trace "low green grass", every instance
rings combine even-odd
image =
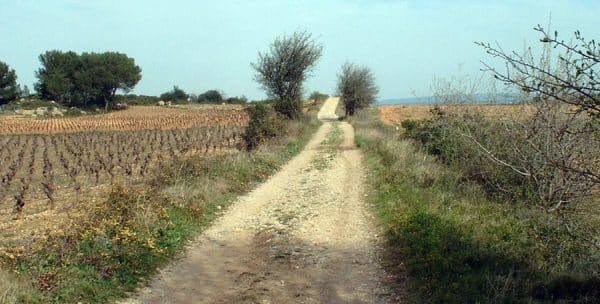
[[[320,171],[325,170],[331,167],[333,161],[336,157],[339,152],[337,148],[343,141],[343,132],[340,127],[338,123],[333,123],[332,128],[329,132],[326,137],[321,144],[325,146],[325,149],[322,150],[312,159],[311,164],[312,168]]]
[[[597,250],[569,235],[555,215],[518,204],[490,200],[480,186],[467,180],[459,173],[443,165],[434,157],[421,151],[413,141],[402,137],[396,129],[379,123],[375,110],[371,109],[359,113],[350,120],[356,130],[356,143],[364,153],[368,174],[369,198],[387,234],[390,252],[394,252],[399,262],[404,264],[409,278],[406,290],[410,302],[421,303],[597,303],[600,299],[599,258]]]
[[[333,123],[332,125],[332,129],[327,136],[327,137],[323,144],[330,146],[337,146],[341,144],[343,140],[343,132],[340,127],[338,123]]]
[[[198,156],[175,161],[172,166],[157,172],[152,180],[138,185],[115,185],[108,198],[89,204],[90,210],[65,227],[64,231],[39,242],[27,252],[0,258],[0,264],[8,273],[0,273],[0,282],[6,294],[0,293],[0,303],[105,303],[123,297],[156,271],[159,267],[168,263],[173,256],[182,250],[187,241],[207,227],[240,195],[250,190],[270,176],[288,160],[302,149],[317,128],[316,113],[310,113],[308,118],[286,122],[284,135],[272,139],[251,152],[243,152],[207,158]]]

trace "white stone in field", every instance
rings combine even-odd
[[[63,116],[64,114],[61,110],[55,107],[52,107],[50,111],[49,111],[51,116]]]
[[[161,100],[159,101],[158,101],[157,105],[160,106],[164,106],[165,104],[165,102]]]
[[[45,115],[48,110],[46,107],[38,107],[35,111],[34,109],[34,113],[35,115],[39,115],[41,116]]]
[[[36,116],[35,110],[22,110],[21,113],[22,115],[27,116]]]

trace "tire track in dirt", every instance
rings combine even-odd
[[[354,145],[353,127],[344,122],[338,122],[334,113],[339,99],[330,97],[324,104],[319,114],[323,124],[302,152],[294,158],[269,180],[236,202],[209,228],[189,245],[184,256],[164,269],[132,298],[121,303],[390,303],[395,296],[384,283],[386,274],[380,265],[380,238],[373,224],[372,218],[363,201],[364,172],[361,163],[361,155]]]

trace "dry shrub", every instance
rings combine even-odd
[[[442,117],[436,121],[404,123],[409,135],[426,143],[420,146],[437,151],[439,158],[427,155],[411,140],[398,138],[398,132],[391,126],[379,126],[375,123],[353,118],[352,123],[356,128],[357,142],[366,155],[365,159],[369,170],[368,182],[373,194],[369,197],[374,203],[388,237],[391,249],[398,252],[398,261],[408,273],[408,293],[418,301],[441,303],[545,303],[549,302],[570,303],[596,303],[600,295],[599,291],[600,256],[597,249],[584,239],[600,236],[598,204],[588,200],[580,202],[581,209],[563,213],[543,211],[539,206],[521,197],[509,203],[501,199],[490,199],[484,196],[497,188],[493,183],[483,186],[484,181],[473,182],[467,173],[478,173],[515,189],[527,186],[502,180],[513,171],[503,166],[496,166],[469,140],[457,131],[469,126],[473,135],[487,135],[485,143],[497,148],[496,142],[504,144],[509,151],[508,139],[496,135],[498,129],[481,116],[452,119],[450,113],[435,113]],[[439,164],[440,158],[452,166]],[[403,279],[407,274],[399,273]]]
[[[33,300],[30,294],[34,293],[33,288],[30,284],[0,269],[0,303],[6,304],[21,303],[25,303],[29,302]]]
[[[284,128],[283,120],[278,115],[270,105],[263,103],[258,103],[248,109],[250,120],[249,124],[243,136],[246,150],[249,151],[253,150],[266,140],[273,138],[281,134],[281,132]]]

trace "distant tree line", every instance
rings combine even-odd
[[[182,89],[177,86],[174,86],[173,89],[160,95],[159,98],[160,100],[169,101],[187,101],[189,97],[189,95]]]
[[[235,104],[244,104],[248,102],[247,98],[244,96],[239,97],[235,96],[226,98],[224,93],[218,90],[213,89],[197,95],[193,94],[189,94],[182,89],[177,86],[174,86],[173,89],[160,95],[158,100],[177,102],[207,103],[218,104],[224,103]]]
[[[114,103],[141,104],[154,104],[161,100],[177,102],[246,104],[249,100],[244,96],[238,96],[226,97],[222,91],[213,89],[197,95],[188,93],[177,86],[159,96],[128,94],[141,79],[141,68],[135,64],[135,60],[119,52],[87,53],[78,54],[72,51],[51,50],[40,55],[39,59],[41,66],[36,72],[37,81],[34,86],[36,92],[35,97],[47,100],[52,100],[64,106],[70,106],[87,107],[91,106],[104,107],[107,111]],[[32,97],[32,93],[26,85],[22,87],[18,84],[15,70],[10,68],[6,63],[0,61],[0,104],[11,102],[20,97]],[[118,94],[119,91],[126,94]]]
[[[128,94],[141,79],[141,68],[135,64],[135,60],[119,52],[89,53],[77,53],[69,51],[50,50],[38,56],[41,66],[36,72],[37,81],[34,86],[38,98],[53,100],[65,106],[103,106],[107,110],[116,101],[134,104],[153,103],[160,101],[210,103],[230,103],[243,104],[249,102],[245,96],[226,97],[222,91],[212,89],[198,95],[188,93],[177,86],[157,97]],[[258,60],[251,64],[256,72],[255,80],[260,83],[273,103],[273,109],[292,120],[301,116],[303,85],[322,55],[323,46],[315,40],[310,33],[303,31],[278,37],[272,43],[268,52],[259,52]],[[347,96],[342,97],[349,112],[353,113],[355,107],[360,107],[371,102],[377,92],[369,69],[349,65],[346,78],[354,80],[356,75],[360,78],[356,84],[364,86],[356,89],[362,94],[359,99],[351,99]],[[26,86],[22,89],[17,85],[15,71],[0,61],[0,103],[5,103],[15,99],[19,96],[29,96],[29,90]],[[326,99],[327,95],[315,91],[309,98],[318,101]],[[118,95],[119,90],[126,95]]]
[[[309,96],[309,100],[312,100],[316,102],[320,102],[325,101],[328,97],[329,99],[329,95],[316,91],[315,91]]]

